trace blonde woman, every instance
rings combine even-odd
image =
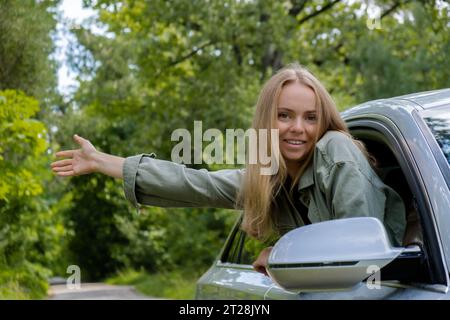
[[[401,245],[405,224],[405,209],[401,198],[394,190],[383,184],[372,168],[364,146],[352,138],[331,97],[324,87],[310,71],[294,63],[282,69],[269,79],[262,89],[257,104],[252,127],[257,130],[264,129],[278,129],[278,147],[274,151],[278,159],[278,170],[272,175],[261,175],[262,164],[247,164],[245,169],[211,171],[190,169],[181,164],[155,159],[153,155],[144,154],[123,158],[99,152],[88,140],[75,135],[74,140],[80,145],[80,149],[57,152],[56,156],[69,158],[52,163],[52,169],[58,176],[73,176],[97,172],[123,179],[125,197],[137,208],[139,204],[164,207],[211,207],[244,209],[242,228],[249,235],[263,241],[276,238],[297,227],[326,220],[360,216],[376,217],[382,221],[394,245]],[[252,265],[259,272],[264,273],[271,247],[266,247]],[[270,138],[265,146],[259,146],[273,151]]]

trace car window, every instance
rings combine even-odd
[[[257,240],[246,235],[245,239],[242,253],[240,263],[243,264],[252,264],[257,258],[262,249],[263,249],[268,246],[266,245],[260,241]]]
[[[234,235],[233,239],[229,239],[232,241],[228,252],[224,258],[224,262],[234,263],[238,263],[239,260],[241,255],[243,242],[245,238],[245,233],[241,231],[243,230],[238,230]]]
[[[420,114],[435,138],[448,163],[450,164],[450,105],[443,107],[422,111]]]
[[[247,236],[245,232],[239,229],[235,232],[234,236],[230,241],[229,250],[225,252],[224,256],[222,258],[222,262],[226,262],[238,264],[251,265],[255,261],[259,254],[261,250],[268,246],[262,242],[248,236]]]

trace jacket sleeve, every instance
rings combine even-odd
[[[236,197],[241,183],[242,169],[232,169],[213,171],[191,169],[183,165],[168,161],[155,159],[155,154],[142,154],[126,158],[123,167],[123,184],[125,196],[136,208],[139,208],[139,204],[162,207],[204,207],[225,208],[234,209]]]

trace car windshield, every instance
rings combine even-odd
[[[428,126],[433,134],[449,164],[450,164],[450,105],[447,106],[436,108],[422,112],[421,115],[425,122]]]

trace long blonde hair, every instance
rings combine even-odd
[[[280,70],[265,83],[258,99],[252,125],[254,130],[266,129],[268,133],[272,129],[277,127],[277,106],[282,89],[286,84],[296,81],[312,89],[315,95],[318,128],[314,144],[321,138],[326,131],[331,130],[339,131],[351,137],[345,123],[341,117],[331,96],[317,78],[303,66],[296,63],[287,66]],[[285,162],[279,150],[272,150],[270,138],[265,147],[258,144],[258,148],[266,147],[269,152],[277,152],[276,159],[279,159],[278,170],[275,175],[262,175],[260,170],[263,166],[259,163],[251,164],[247,162],[241,188],[237,198],[237,207],[242,208],[244,212],[242,228],[247,234],[263,241],[276,234],[272,212],[275,198],[287,178],[287,170]],[[300,169],[292,183],[291,192],[298,182],[301,176],[312,160],[314,148],[313,147],[302,162]],[[354,140],[358,147],[367,155],[364,146],[359,142]]]

